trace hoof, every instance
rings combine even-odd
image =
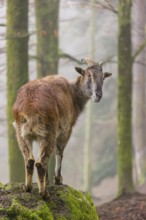
[[[54,180],[54,184],[57,185],[62,185],[63,183],[63,179],[60,175],[60,177],[56,177],[55,175]]]
[[[44,170],[42,163],[38,162],[36,162],[35,165],[38,170]]]
[[[50,200],[50,196],[48,191],[44,191],[46,192],[40,192],[40,196],[41,196],[43,200],[47,201]]]
[[[24,185],[23,187],[23,191],[26,192],[31,192],[32,188],[32,186],[28,186]]]
[[[35,165],[37,169],[42,169],[42,164],[40,162],[36,162]]]
[[[37,173],[38,171],[39,176],[41,176],[45,175],[45,171],[46,172],[44,168],[43,169],[43,165],[39,162],[36,162],[35,165],[37,169]]]
[[[27,168],[32,168],[34,166],[35,160],[33,159],[29,159],[27,164]]]

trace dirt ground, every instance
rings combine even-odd
[[[135,194],[130,194],[111,201],[107,203],[105,203],[96,207],[98,212],[99,220],[146,220],[146,194],[134,193]]]

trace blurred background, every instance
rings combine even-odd
[[[87,0],[41,0],[29,0],[28,11],[29,54],[28,59],[28,79],[32,80],[46,75],[55,73],[64,75],[68,79],[73,79],[78,76],[74,68],[76,66],[81,66],[80,60],[85,57],[89,57],[96,61],[104,61],[103,71],[112,72],[112,76],[105,81],[103,89],[103,97],[99,104],[90,102],[87,106],[86,109],[79,118],[77,123],[74,128],[73,133],[68,143],[64,153],[62,172],[64,183],[72,186],[77,189],[86,190],[90,192],[97,203],[110,200],[115,197],[118,188],[117,179],[117,108],[118,48],[118,0],[105,1]],[[132,39],[132,53],[137,52],[133,65],[132,73],[133,75],[132,130],[133,136],[132,140],[133,154],[133,166],[134,180],[136,187],[144,185],[146,177],[146,160],[140,166],[141,157],[146,158],[146,137],[145,133],[146,119],[146,101],[145,97],[146,91],[146,78],[145,74],[146,70],[145,38],[146,32],[146,0],[132,0],[132,7],[131,31]],[[7,3],[5,0],[0,0],[0,182],[6,183],[13,179],[11,173],[11,164],[13,161],[13,154],[17,154],[14,149],[9,151],[12,142],[8,142],[8,127],[13,130],[12,123],[12,117],[8,118],[7,107],[10,102],[8,102],[11,92],[8,81],[6,51],[8,31],[6,35],[7,23],[7,18],[10,26],[11,19],[8,18]],[[38,146],[34,142],[34,152],[37,156]],[[15,89],[17,81],[11,85]],[[15,138],[14,131],[11,139]],[[36,173],[33,181],[36,182]],[[15,12],[17,15],[19,8]],[[12,71],[14,66],[11,66]],[[87,67],[82,65],[83,68]],[[17,166],[20,166],[17,162]]]

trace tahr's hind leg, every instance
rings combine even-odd
[[[23,138],[22,138],[19,130],[16,126],[16,132],[18,144],[23,156],[25,163],[25,184],[24,189],[26,192],[30,192],[32,188],[32,179],[34,168],[34,164],[35,162],[34,157],[32,153],[32,141],[30,137],[28,136],[27,136]]]
[[[29,159],[26,163],[25,167],[26,171],[26,177],[24,189],[26,192],[31,192],[32,186],[32,178],[34,170],[34,166],[35,160],[33,159]]]
[[[47,174],[48,168],[48,161],[50,157],[55,145],[54,144],[54,140],[51,141],[48,137],[46,138],[40,138],[40,152],[39,157],[35,165],[37,169],[38,177],[38,182],[39,192],[44,199],[46,199],[50,196],[49,195],[46,189],[47,184],[48,180],[48,172]]]

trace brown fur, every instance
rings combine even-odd
[[[47,168],[48,160],[53,150],[55,150],[56,156],[55,181],[55,184],[62,184],[61,168],[61,164],[63,156],[63,152],[71,134],[73,127],[79,115],[83,110],[87,101],[92,97],[87,92],[89,89],[87,85],[91,79],[87,80],[89,74],[82,74],[74,81],[69,81],[61,76],[48,76],[41,79],[29,82],[20,88],[16,101],[13,107],[14,124],[16,129],[16,133],[19,146],[24,158],[25,162],[26,175],[25,188],[26,192],[31,190],[33,170],[34,170],[34,162],[37,169],[38,177],[38,181],[39,191],[43,197],[47,196],[46,192],[47,176]],[[38,140],[40,147],[39,159],[35,162],[32,151],[32,143],[34,139]]]
[[[28,178],[33,174],[33,166],[28,166],[30,161],[34,160],[32,153],[32,142],[35,138],[39,141],[41,150],[39,158],[36,165],[38,172],[40,193],[45,193],[45,171],[47,168],[47,161],[51,154],[55,148],[57,154],[62,158],[63,154],[63,150],[70,136],[73,127],[79,114],[83,109],[88,98],[81,99],[80,95],[81,91],[80,92],[78,86],[81,76],[74,82],[69,82],[64,78],[60,76],[49,76],[42,79],[29,82],[20,88],[16,101],[13,108],[13,113],[14,117],[17,136],[18,143],[24,157],[26,166],[26,190],[30,191],[31,187],[32,177]],[[60,171],[59,175],[61,176],[56,175],[57,183],[61,184],[60,180],[62,179]]]

